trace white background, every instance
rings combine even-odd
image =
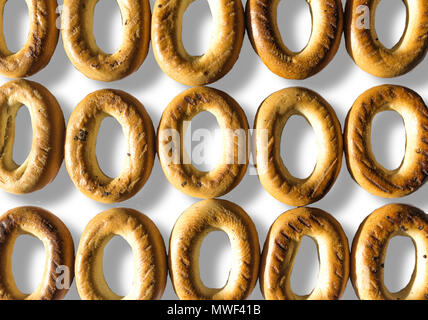
[[[283,79],[270,72],[256,55],[246,35],[238,63],[225,77],[211,86],[225,91],[238,101],[245,111],[251,127],[259,104],[270,94],[285,87],[302,86],[315,90],[331,103],[342,125],[348,111],[357,97],[372,86],[387,83],[405,85],[418,92],[424,99],[428,99],[428,59],[407,75],[393,79],[380,79],[365,73],[356,66],[346,52],[343,41],[335,58],[321,73],[302,82]],[[174,222],[185,209],[199,200],[182,194],[167,182],[157,159],[152,174],[144,187],[134,198],[116,205],[105,205],[86,198],[74,187],[63,165],[56,179],[41,191],[21,196],[0,192],[1,211],[5,211],[16,206],[35,205],[49,210],[60,217],[72,233],[76,249],[84,227],[98,212],[117,206],[134,208],[148,215],[158,226],[167,244]],[[157,65],[151,49],[141,68],[131,76],[118,82],[104,83],[88,79],[74,68],[66,56],[60,39],[55,53],[49,65],[30,79],[39,82],[48,88],[57,98],[67,120],[76,105],[89,93],[102,88],[115,88],[124,90],[138,98],[146,107],[156,128],[163,110],[171,99],[187,88],[164,75]],[[365,217],[377,208],[387,203],[400,202],[411,204],[425,210],[428,204],[427,184],[412,195],[402,199],[390,200],[375,197],[360,188],[351,178],[343,161],[342,170],[334,186],[324,199],[312,205],[331,213],[342,225],[351,243],[356,230]],[[279,215],[292,208],[277,201],[262,188],[256,176],[247,174],[239,186],[223,198],[232,201],[243,207],[256,224],[262,246],[269,227]],[[303,118],[293,117],[286,126],[282,141],[282,153],[285,163],[293,173],[300,177],[309,176],[316,161],[316,141],[313,131]],[[389,168],[397,167],[403,158],[405,143],[405,131],[400,117],[392,112],[385,112],[375,118],[373,137],[374,151],[379,161]],[[19,288],[25,292],[31,292],[41,279],[44,261],[44,250],[41,241],[22,235],[17,241],[13,257],[13,269]],[[225,233],[215,232],[208,236],[201,249],[201,266],[202,278],[206,285],[220,287],[226,282],[232,254]],[[291,49],[298,50],[303,48],[310,35],[311,21],[309,7],[304,0],[285,0],[280,2],[278,14],[280,27],[285,42]],[[126,295],[132,284],[132,261],[131,249],[124,240],[115,237],[107,246],[104,259],[105,275],[110,286],[119,294]],[[202,54],[208,47],[212,21],[207,0],[197,0],[187,10],[184,17],[183,36],[186,49],[192,54]],[[112,119],[106,119],[102,125],[98,140],[97,153],[101,167],[108,175],[117,175],[127,151],[119,124]],[[390,290],[397,291],[407,283],[414,266],[414,249],[409,238],[393,238],[388,252],[386,264],[386,281]],[[121,19],[116,0],[101,0],[96,7],[94,32],[99,46],[108,52],[114,52],[120,44],[121,32]],[[406,11],[401,0],[382,0],[378,9],[376,26],[381,40],[391,47],[398,40],[404,29]],[[315,243],[306,237],[299,251],[292,277],[292,287],[299,294],[309,293],[316,280],[318,264]],[[4,22],[7,43],[11,50],[18,50],[25,40],[28,30],[28,16],[25,0],[11,0],[6,3]],[[18,114],[16,143],[14,153],[15,160],[20,163],[24,160],[31,146],[31,132],[29,112],[23,107]],[[194,128],[207,127],[214,131],[218,127],[213,116],[202,114],[192,122]],[[217,138],[207,144],[211,151],[206,154],[212,166],[221,146]],[[164,299],[177,299],[169,279]],[[356,299],[350,282],[343,298]],[[67,299],[79,299],[74,282]],[[262,299],[258,283],[251,298]],[[3,78],[1,84],[9,80]]]

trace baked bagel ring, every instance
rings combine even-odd
[[[405,32],[398,43],[393,48],[386,48],[380,41],[376,32],[375,24],[376,10],[380,0],[348,0],[346,7],[346,19],[345,36],[347,51],[356,64],[365,71],[375,76],[387,78],[396,77],[407,73],[419,64],[425,56],[428,48],[428,2],[424,0],[403,1],[407,11],[407,19]],[[365,19],[364,14],[370,15]]]
[[[310,204],[323,198],[333,185],[339,173],[342,161],[343,143],[340,124],[332,107],[320,95],[308,89],[296,87],[278,91],[269,96],[259,107],[255,120],[255,134],[256,162],[259,179],[264,188],[274,197],[278,200],[289,205],[300,206]],[[280,151],[282,132],[288,119],[294,115],[299,115],[304,117],[314,129],[318,145],[318,156],[316,165],[311,175],[305,179],[300,179],[292,176],[282,161]]]
[[[7,0],[2,0],[0,3],[0,38],[0,75],[11,78],[21,78],[28,77],[36,73],[45,67],[49,62],[56,48],[59,36],[59,32],[56,23],[58,16],[56,12],[58,5],[56,0],[25,0],[29,10],[29,33],[26,42],[20,50],[14,53],[8,49],[4,35],[3,28],[3,23],[4,7]]]
[[[247,25],[248,34],[253,47],[256,52],[264,63],[273,73],[284,78],[291,79],[305,79],[321,71],[334,57],[339,47],[342,35],[343,27],[343,10],[341,0],[317,0],[307,1],[311,9],[312,21],[312,33],[308,43],[302,51],[296,52],[291,51],[283,42],[277,23],[277,10],[280,0],[248,0],[246,5]]]
[[[349,172],[357,183],[367,191],[377,196],[388,198],[402,197],[416,191],[425,181],[428,174],[428,110],[422,98],[415,92],[407,88],[394,85],[382,85],[370,89],[363,93],[355,102],[348,114],[345,126],[345,152]],[[400,167],[394,170],[388,170],[376,161],[371,144],[371,127],[375,115],[386,110],[393,110],[400,114],[404,121],[407,139],[405,155]]]
[[[360,299],[367,300],[428,300],[428,262],[427,258],[428,252],[428,216],[420,210],[412,206],[401,204],[389,204],[376,210],[366,218],[360,226],[358,231],[353,241],[351,256],[351,279],[356,293]],[[416,257],[415,268],[409,283],[405,288],[398,292],[390,292],[386,287],[384,281],[384,266],[386,254],[389,242],[395,236],[405,236],[410,237],[416,249]]]
[[[238,58],[242,46],[245,29],[244,13],[241,0],[208,0],[214,19],[215,25],[208,50],[202,56],[192,56],[187,53],[182,42],[182,25],[183,15],[187,7],[195,0],[156,0],[153,11],[151,36],[154,55],[160,67],[168,76],[181,83],[190,86],[204,85],[217,81],[230,71]]]
[[[65,150],[65,161],[68,173],[73,182],[82,193],[94,200],[105,203],[121,202],[134,196],[143,186],[149,177],[154,163],[155,147],[155,134],[152,122],[143,105],[134,97],[120,90],[104,89],[92,93],[85,97],[74,110],[67,125]],[[96,155],[96,145],[98,133],[102,120],[109,116],[113,117],[120,123],[128,146],[127,156],[121,174],[115,178],[111,178],[102,172],[99,166]]]
[[[260,285],[264,297],[269,300],[338,300],[344,292],[349,278],[350,258],[348,240],[339,222],[329,214],[319,209],[302,207],[287,211],[278,218],[271,227],[264,246],[262,257],[260,273]],[[294,260],[297,254],[303,236],[311,237],[317,244],[320,267],[318,281],[311,293],[304,296],[299,296],[292,291],[290,280],[293,268]]]
[[[148,217],[133,209],[115,208],[102,212],[90,221],[82,234],[76,258],[76,285],[81,298],[87,300],[147,300],[160,299],[165,289],[167,277],[167,259],[165,246],[161,234],[155,225]],[[115,235],[123,237],[132,248],[134,259],[134,274],[133,287],[128,295],[124,297],[119,296],[110,289],[104,277],[103,268],[103,261],[104,249],[107,244]]]
[[[178,219],[171,233],[169,253],[169,270],[174,289],[179,299],[186,300],[242,300],[249,297],[256,283],[258,276],[260,253],[257,230],[251,219],[242,208],[235,204],[225,200],[211,199],[199,202],[188,208]],[[223,288],[209,288],[204,285],[200,277],[199,262],[199,252],[203,240],[211,231],[224,231],[230,239],[233,252],[233,260],[227,283]]]
[[[171,184],[179,190],[191,196],[201,198],[213,198],[221,196],[229,192],[239,184],[245,174],[248,164],[248,123],[244,112],[237,102],[224,92],[206,87],[196,87],[187,90],[176,96],[166,108],[161,118],[158,130],[158,153],[161,165],[165,175]],[[194,167],[184,147],[184,138],[186,131],[186,122],[190,122],[194,116],[205,111],[211,112],[216,117],[222,131],[223,143],[223,153],[220,163],[212,170],[207,172],[201,171]]]
[[[97,46],[93,31],[93,21],[95,6],[99,0],[64,0],[62,15],[62,37],[65,51],[73,65],[82,73],[90,79],[102,81],[112,81],[119,80],[135,72],[141,65],[147,56],[150,39],[150,23],[151,17],[149,0],[123,0],[117,1],[122,17],[122,39],[120,48],[113,54],[106,53]]]
[[[0,87],[0,187],[6,191],[17,194],[29,193],[41,189],[55,178],[63,161],[64,151],[65,122],[62,111],[55,97],[44,87],[37,83],[25,80],[13,80]],[[31,117],[33,132],[32,147],[25,161],[20,166],[13,161],[13,154],[15,131],[15,120],[18,110],[24,105],[28,107]]]
[[[74,272],[74,245],[71,235],[69,231],[60,219],[51,213],[43,209],[35,207],[18,207],[8,211],[0,217],[0,300],[55,300],[64,298],[73,280]],[[24,234],[28,234],[37,238],[43,242],[46,253],[46,259],[44,271],[42,279],[39,285],[34,292],[30,294],[26,294],[20,291],[15,282],[12,270],[12,257],[14,245],[17,238]]]

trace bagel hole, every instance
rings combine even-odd
[[[126,240],[120,236],[114,236],[107,244],[104,249],[103,267],[104,277],[110,289],[116,294],[123,297],[127,295],[132,290],[133,282],[134,270],[132,249]]]
[[[304,236],[301,241],[297,254],[295,258],[293,268],[290,279],[290,284],[293,292],[298,295],[302,296],[310,294],[313,290],[317,282],[319,270],[318,250],[315,241],[311,238],[307,236]]]
[[[300,52],[305,48],[310,38],[312,30],[312,19],[310,7],[306,0],[288,0],[286,1],[280,1],[277,10],[277,24],[283,40],[288,49],[294,52]]]
[[[96,148],[97,161],[103,173],[110,177],[116,177],[120,175],[122,168],[122,166],[128,156],[127,145],[121,125],[117,120],[111,117],[107,117],[102,122],[98,134]]]
[[[410,280],[415,267],[416,250],[412,240],[406,236],[394,236],[389,242],[384,265],[384,282],[387,289],[393,293],[398,292],[407,286]]]
[[[216,118],[212,113],[205,111],[195,116],[190,123],[187,123],[185,133],[184,146],[188,156],[190,157],[194,167],[201,171],[207,172],[215,168],[220,162],[221,156],[223,152],[222,136],[220,128]]]
[[[184,13],[182,25],[182,41],[186,51],[189,55],[196,56],[203,55],[208,49],[213,29],[212,27],[213,21],[208,1],[202,0],[192,2]]]
[[[406,137],[404,123],[402,118],[396,111],[386,111],[378,113],[374,118],[371,132],[372,150],[377,161],[387,170],[394,170],[400,166],[404,158],[406,143]]]
[[[111,54],[119,50],[121,44],[123,27],[122,29],[122,19],[119,6],[117,0],[99,0],[95,7],[93,29],[95,39],[98,47],[105,52]]]
[[[20,291],[26,294],[30,294],[35,291],[42,281],[45,265],[46,254],[44,246],[42,241],[30,235],[25,234],[19,236],[16,240],[12,256],[12,271],[16,285]]]
[[[406,26],[407,14],[407,10],[405,5],[402,0],[381,0],[376,9],[375,22],[375,27],[378,38],[381,43],[387,48],[393,48],[400,40],[403,35]]]
[[[229,239],[226,233],[222,231],[212,231],[204,239],[200,248],[199,263],[200,276],[204,285],[209,288],[223,288],[227,282],[232,264],[232,251]]]
[[[25,0],[16,0],[12,1],[6,1],[4,9],[3,18],[3,31],[5,39],[8,49],[12,52],[16,52],[20,50],[24,45],[27,40],[30,28],[30,20],[28,7]]]
[[[23,163],[26,159],[31,150],[32,145],[33,135],[31,121],[31,116],[28,107],[20,107],[17,113],[15,120],[15,133],[13,151],[13,161],[19,165]]]
[[[289,118],[282,132],[280,153],[284,163],[288,170],[294,177],[302,179],[306,178],[313,172],[317,159],[317,145],[315,133],[307,120],[303,116],[295,115]]]

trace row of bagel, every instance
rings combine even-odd
[[[186,194],[197,198],[208,199],[225,195],[238,185],[248,170],[250,137],[248,122],[244,111],[234,99],[224,92],[208,87],[193,87],[178,94],[164,110],[156,135],[151,119],[144,107],[136,98],[123,91],[111,89],[99,90],[88,95],[77,105],[70,117],[66,129],[62,111],[54,96],[40,84],[25,80],[13,80],[0,87],[0,187],[9,192],[17,194],[29,193],[41,189],[55,178],[64,158],[68,173],[75,186],[85,195],[99,202],[112,203],[124,201],[135,195],[145,184],[151,173],[155,157],[157,152],[165,176],[174,187]],[[286,88],[272,94],[262,102],[256,115],[252,140],[254,161],[261,184],[277,200],[293,206],[304,206],[319,200],[324,197],[333,185],[341,168],[343,151],[345,151],[348,169],[354,180],[370,193],[385,198],[395,198],[404,196],[416,191],[426,180],[428,173],[428,110],[422,98],[410,89],[395,85],[382,85],[367,90],[355,102],[347,116],[344,133],[333,109],[326,100],[312,90],[299,87]],[[293,115],[303,116],[313,128],[317,137],[318,153],[316,165],[310,176],[304,179],[299,179],[291,175],[282,161],[280,150],[282,132],[287,121]],[[204,110],[214,114],[222,131],[223,149],[219,163],[211,171],[200,171],[189,160],[184,145],[185,123]],[[386,110],[394,110],[402,116],[406,130],[406,151],[401,165],[396,170],[388,170],[375,160],[370,141],[372,121],[376,114]],[[121,172],[117,177],[112,178],[103,173],[99,166],[96,154],[96,143],[100,125],[105,117],[112,117],[120,123],[127,145],[127,152]],[[13,161],[14,125],[17,111],[24,104],[30,111],[33,130],[32,147],[25,161],[19,165]]]
[[[428,216],[422,211],[406,204],[389,204],[374,211],[362,222],[354,238],[351,251],[346,236],[339,222],[328,213],[316,208],[302,207],[290,210],[279,216],[270,228],[261,254],[258,234],[253,221],[241,207],[229,201],[217,199],[210,199],[197,202],[183,212],[176,222],[170,235],[168,255],[161,235],[155,224],[145,215],[133,209],[117,208],[107,210],[94,217],[83,230],[75,258],[73,240],[66,226],[52,213],[37,207],[20,207],[9,210],[0,217],[0,299],[7,300],[23,299],[36,300],[62,299],[68,291],[75,276],[77,289],[81,298],[87,300],[113,300],[124,299],[143,300],[160,299],[165,289],[168,271],[175,291],[179,299],[189,300],[242,300],[250,296],[258,280],[264,297],[270,300],[338,300],[344,292],[350,276],[355,292],[361,300],[428,300]],[[22,293],[15,284],[11,265],[13,246],[16,238],[23,233],[30,233],[44,242],[47,258],[42,281],[35,291],[29,294]],[[210,288],[205,286],[200,277],[199,258],[201,243],[208,233],[219,230],[225,232],[230,240],[233,253],[232,263],[227,283],[221,288]],[[123,237],[132,248],[134,265],[133,287],[125,297],[119,296],[110,289],[104,277],[103,266],[104,247],[114,235]],[[389,241],[398,235],[410,237],[416,247],[415,266],[410,282],[400,292],[389,292],[384,281],[385,259]],[[310,237],[317,243],[320,266],[317,282],[310,294],[301,297],[292,291],[290,280],[294,262],[301,241],[304,236]]]
[[[290,79],[305,79],[321,71],[335,56],[344,33],[348,52],[358,66],[370,74],[380,77],[395,77],[407,73],[423,60],[428,48],[428,4],[423,0],[406,3],[408,16],[406,29],[400,41],[391,49],[384,46],[378,38],[375,28],[375,13],[379,0],[347,0],[345,15],[341,0],[313,0],[309,2],[312,16],[312,34],[306,47],[301,52],[292,52],[283,42],[277,23],[277,8],[279,1],[263,0],[247,0],[245,13],[241,0],[218,0],[216,5],[211,5],[215,26],[209,48],[203,56],[192,56],[187,53],[182,42],[182,21],[184,12],[192,0],[158,0],[154,3],[152,16],[149,0],[126,0],[118,2],[122,17],[122,40],[120,48],[114,54],[107,54],[97,46],[92,28],[96,0],[65,0],[61,10],[61,23],[58,27],[58,6],[56,0],[33,0],[29,3],[30,31],[26,44],[17,52],[10,52],[5,42],[0,43],[0,75],[13,78],[22,78],[35,74],[48,64],[58,42],[60,26],[65,51],[73,65],[88,78],[101,81],[117,81],[136,71],[146,59],[151,38],[155,57],[160,67],[168,76],[186,85],[195,86],[210,84],[218,80],[230,71],[238,58],[246,29],[254,49],[266,66],[277,75]]]

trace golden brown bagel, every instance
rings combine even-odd
[[[179,190],[191,196],[201,198],[213,198],[226,194],[239,184],[248,168],[248,123],[244,112],[237,102],[224,92],[206,87],[195,87],[182,92],[173,99],[163,113],[158,129],[158,153],[161,165],[165,175],[171,184]],[[210,172],[201,171],[194,167],[184,147],[184,137],[186,130],[184,122],[189,121],[202,111],[208,111],[215,115],[223,134],[223,154],[220,163]]]
[[[407,9],[407,19],[405,32],[398,43],[393,48],[386,48],[380,41],[376,32],[375,24],[376,10],[380,0],[348,0],[346,7],[346,21],[345,34],[346,46],[349,54],[358,66],[365,71],[375,76],[387,78],[396,77],[405,74],[411,70],[422,61],[426,54],[428,47],[428,2],[424,0],[403,1]],[[366,13],[368,15],[366,19],[363,18]]]
[[[74,246],[72,238],[69,231],[59,218],[47,211],[36,207],[18,207],[8,211],[0,217],[0,300],[52,300],[63,299],[66,294],[73,279],[74,273]],[[29,234],[39,239],[43,242],[46,252],[46,261],[43,276],[40,284],[32,294],[26,294],[20,291],[16,285],[12,271],[12,255],[15,242],[18,237],[24,234]]]
[[[154,5],[152,21],[152,28],[151,35],[154,55],[160,67],[168,76],[185,85],[194,86],[209,84],[220,79],[230,71],[238,58],[242,46],[245,27],[243,9],[241,0],[209,0],[210,7],[213,14],[215,26],[210,43],[209,49],[201,56],[192,56],[187,53],[182,42],[182,21],[184,12],[194,0],[157,0]]]
[[[326,212],[315,208],[298,208],[286,212],[279,217],[271,227],[264,245],[260,273],[260,286],[265,298],[271,300],[335,300],[340,298],[344,292],[349,278],[349,272],[350,262],[348,240],[339,222]],[[294,262],[301,241],[304,236],[312,238],[317,244],[320,267],[317,284],[310,294],[303,296],[299,296],[292,291],[290,280]]]
[[[308,89],[296,87],[281,90],[269,96],[259,107],[254,124],[255,130],[256,163],[259,179],[264,188],[274,197],[278,200],[289,205],[302,206],[315,202],[323,198],[333,185],[340,171],[342,160],[343,144],[340,124],[333,109],[320,95]],[[294,115],[299,115],[304,117],[314,129],[318,144],[318,156],[316,165],[311,175],[305,179],[300,179],[291,175],[281,159],[280,148],[282,131],[289,118]]]
[[[345,151],[348,169],[355,181],[367,191],[377,196],[388,198],[402,197],[415,191],[424,183],[428,173],[428,110],[423,100],[416,92],[404,87],[393,85],[382,85],[370,89],[363,93],[355,102],[348,114],[345,127]],[[407,138],[405,155],[400,167],[394,170],[388,170],[376,161],[371,144],[371,130],[372,122],[376,114],[386,110],[392,110],[397,112],[403,117]]]
[[[56,0],[25,0],[29,10],[29,16],[30,20],[29,27],[29,33],[26,41],[23,47],[15,53],[10,51],[7,47],[2,26],[0,30],[0,75],[11,78],[21,78],[30,76],[36,73],[45,67],[49,62],[54,52],[58,42],[59,32],[56,26],[56,22],[58,15],[56,12],[58,6]],[[2,0],[0,3],[0,25],[3,26],[3,17],[4,7],[7,0]]]
[[[64,48],[72,64],[82,73],[90,79],[102,81],[112,81],[119,80],[129,75],[137,70],[146,58],[149,46],[150,36],[150,7],[149,0],[125,0],[117,1],[122,15],[122,26],[123,30],[121,46],[115,53],[111,54],[106,53],[97,46],[93,31],[93,19],[95,6],[99,0],[64,0],[61,25]]]
[[[64,146],[65,126],[62,110],[54,96],[44,87],[37,83],[25,80],[15,80],[7,83],[0,87],[0,188],[12,193],[19,194],[29,193],[41,189],[55,178],[62,163],[64,154],[63,150]],[[33,132],[33,138],[31,150],[26,159],[20,166],[13,161],[13,153],[15,130],[15,119],[19,108],[24,105],[28,107],[31,117]]]
[[[356,293],[360,299],[367,300],[428,300],[428,218],[426,214],[417,208],[408,205],[400,204],[389,204],[376,210],[366,218],[360,226],[353,242],[351,256],[351,279]],[[395,236],[406,236],[411,238],[416,249],[416,259],[415,268],[409,283],[405,288],[398,292],[392,293],[386,287],[384,281],[384,266],[386,254],[389,242]]]
[[[70,177],[78,189],[87,196],[97,201],[107,203],[120,202],[130,198],[142,188],[150,175],[154,163],[155,147],[155,135],[152,122],[143,105],[134,97],[120,90],[104,89],[91,93],[82,100],[72,113],[67,126],[65,152],[65,163]],[[127,156],[121,174],[115,178],[111,178],[104,174],[100,168],[96,156],[96,144],[99,128],[103,119],[109,116],[115,118],[121,125],[128,147]]]
[[[291,79],[305,79],[321,71],[333,58],[338,50],[342,35],[343,27],[343,12],[341,0],[317,0],[307,1],[311,8],[312,22],[312,33],[309,41],[305,48],[299,52],[294,52],[287,48],[282,39],[277,23],[277,8],[280,0],[248,0],[246,5],[247,27],[249,37],[254,49],[266,66],[274,73],[284,78]]]
[[[165,289],[167,276],[167,262],[165,246],[161,234],[153,222],[147,217],[136,210],[123,208],[117,208],[105,211],[99,214],[89,222],[82,234],[76,258],[76,285],[81,298],[87,300],[147,300],[160,299]],[[103,268],[103,257],[105,245],[116,235],[123,237],[132,248],[134,259],[134,276],[133,287],[130,293],[124,297],[118,296],[108,286],[104,277]]]
[[[188,208],[178,219],[171,233],[169,253],[169,268],[172,281],[175,291],[180,300],[242,300],[249,297],[256,283],[258,275],[260,252],[257,232],[254,224],[244,210],[235,204],[225,200],[210,199],[199,202]],[[202,242],[208,233],[218,230],[224,231],[230,239],[234,257],[227,284],[222,288],[208,288],[202,282],[199,269],[199,253]]]

